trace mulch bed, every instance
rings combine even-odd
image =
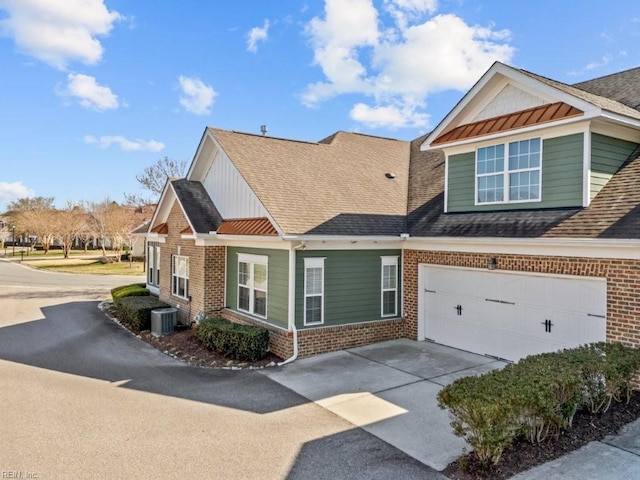
[[[607,436],[616,434],[625,425],[640,418],[640,392],[635,392],[631,398],[629,404],[613,402],[605,414],[592,415],[587,412],[580,412],[575,416],[571,430],[549,438],[539,445],[533,445],[523,440],[518,440],[507,450],[503,454],[498,465],[488,470],[483,469],[473,454],[469,454],[450,464],[442,473],[451,479],[462,480],[502,480],[541,464],[548,462],[580,448],[590,442],[600,440]]]
[[[105,312],[120,325],[147,343],[168,355],[192,365],[211,368],[234,369],[255,369],[273,366],[284,360],[272,353],[268,353],[263,359],[253,362],[237,360],[207,349],[196,337],[193,329],[189,328],[159,337],[155,337],[149,330],[139,331],[134,331],[127,325],[118,321],[114,304],[106,301],[101,307]]]
[[[196,366],[215,368],[228,368],[232,369],[255,368],[262,368],[275,365],[283,359],[271,353],[261,360],[255,362],[241,361],[227,357],[204,347],[196,337],[192,328],[187,330],[179,331],[160,337],[153,336],[149,331],[143,331],[138,333],[141,339],[157,348],[167,354]]]

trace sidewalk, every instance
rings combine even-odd
[[[560,458],[529,470],[513,477],[513,480],[582,480],[591,479],[606,480],[635,479],[640,478],[640,419],[622,428],[620,434],[606,438],[601,441],[592,442],[581,448]]]

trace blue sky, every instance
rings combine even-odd
[[[142,193],[134,176],[163,156],[191,160],[206,126],[258,133],[264,123],[272,136],[317,141],[340,129],[410,140],[432,129],[496,59],[569,84],[640,65],[640,3],[636,1],[590,1],[346,0],[271,1],[43,0],[0,0],[0,112],[0,212],[8,202],[24,196],[54,196],[58,206],[77,201],[123,200],[124,193]]]

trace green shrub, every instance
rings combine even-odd
[[[605,412],[609,407],[612,401],[628,401],[632,390],[632,382],[635,374],[640,368],[640,350],[617,343],[607,343],[601,342],[563,351],[561,356],[580,368],[583,383],[582,400],[583,405],[592,413]]]
[[[513,401],[513,390],[508,381],[508,376],[499,371],[493,371],[478,377],[466,377],[459,379],[443,388],[438,395],[439,407],[448,409],[453,418],[451,425],[456,435],[465,439],[467,443],[473,447],[475,455],[483,465],[497,464],[504,450],[514,439],[521,429]]]
[[[209,349],[230,357],[242,360],[255,361],[262,359],[268,353],[269,331],[260,327],[238,324],[230,322],[224,319],[213,319],[207,318],[199,322],[195,330],[195,335],[205,347]]]
[[[146,296],[151,295],[145,284],[130,284],[132,285],[127,285],[116,287],[111,290],[111,294],[114,301],[116,303],[119,299],[131,296]]]
[[[618,344],[598,343],[558,352],[530,356],[517,363],[481,376],[461,378],[441,390],[438,395],[439,407],[448,409],[452,417],[452,426],[456,435],[462,437],[472,446],[479,461],[485,465],[498,463],[503,450],[518,436],[524,435],[533,443],[539,443],[548,435],[571,427],[573,418],[578,410],[586,407],[593,413],[606,411],[612,401],[628,400],[632,391],[634,377],[640,370],[640,350]]]
[[[116,304],[117,312],[119,320],[135,331],[150,330],[151,324],[151,311],[158,308],[167,308],[171,306],[161,301],[156,296],[128,296],[130,297],[119,298]]]
[[[539,443],[545,439],[549,433],[555,433],[570,427],[574,416],[582,402],[582,391],[583,383],[579,368],[556,353],[543,354],[530,356],[513,365],[507,366],[501,374],[509,376],[513,392],[514,401],[523,430],[531,443]]]

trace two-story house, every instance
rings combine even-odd
[[[496,62],[432,132],[411,142],[340,132],[318,142],[305,142],[206,128],[186,179],[168,181],[147,233],[148,286],[164,300],[179,307],[182,321],[192,321],[202,312],[269,327],[272,351],[286,359],[394,338],[427,339],[466,350],[512,360],[534,353],[606,339],[640,346],[640,103],[640,68],[571,86]]]

